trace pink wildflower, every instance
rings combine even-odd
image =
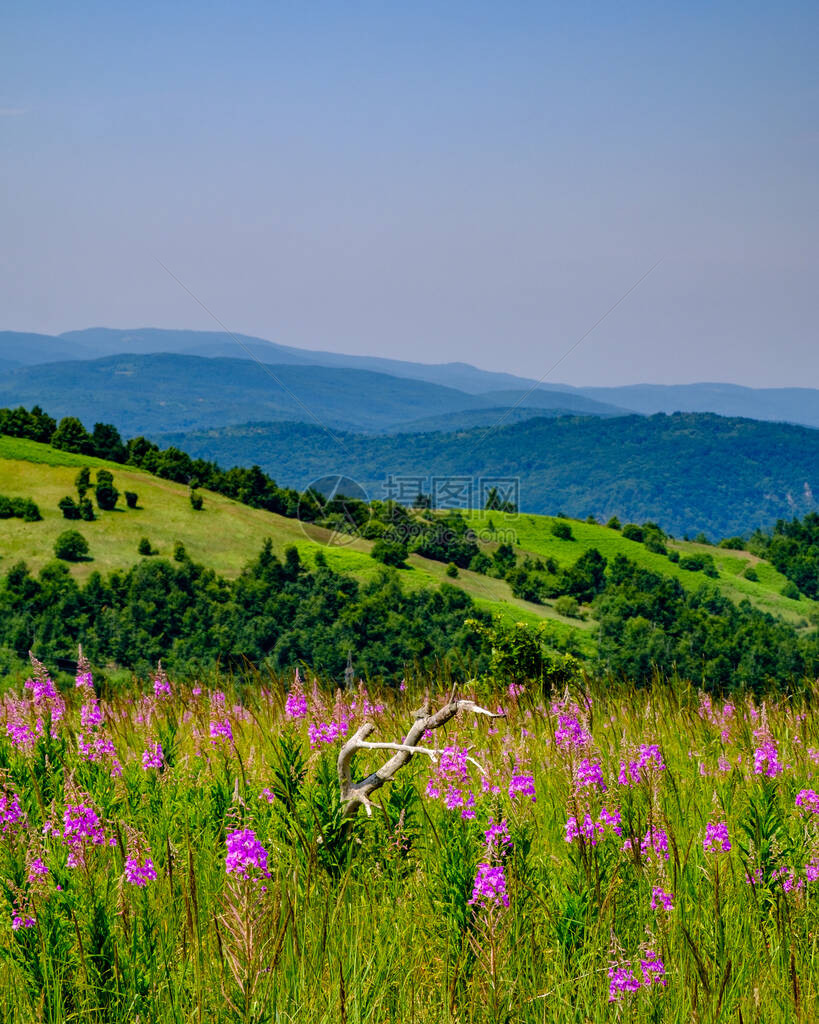
[[[703,849],[705,853],[721,848],[723,852],[728,852],[731,848],[731,844],[725,822],[710,822],[706,824],[705,836],[703,842]]]
[[[268,853],[256,836],[252,829],[241,829],[228,834],[226,838],[227,853],[225,863],[227,872],[236,874],[243,878],[257,880],[261,877],[269,878],[270,874],[267,867]]]
[[[126,859],[125,864],[124,877],[129,884],[140,887],[144,887],[149,881],[153,881],[158,877],[152,861],[150,857],[145,857],[141,862],[138,858],[131,856]]]
[[[503,867],[481,862],[478,866],[474,882],[472,896],[468,904],[482,908],[501,905],[509,907],[509,899],[506,888],[506,880]]]

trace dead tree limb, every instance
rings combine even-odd
[[[403,743],[378,743],[366,741],[376,726],[371,722],[364,723],[343,745],[339,754],[337,766],[344,818],[352,818],[357,814],[359,807],[363,806],[369,816],[372,812],[371,794],[393,778],[400,769],[409,762],[416,753],[428,756],[435,762],[441,752],[428,747],[419,746],[419,742],[426,732],[440,728],[462,711],[471,712],[493,718],[505,717],[481,707],[470,700],[450,700],[446,705],[431,714],[428,703],[413,715],[414,720]],[[394,750],[394,754],[377,770],[359,781],[353,781],[351,770],[351,761],[357,750],[375,749]],[[469,761],[484,771],[478,762],[470,756]]]

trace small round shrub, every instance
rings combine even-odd
[[[129,509],[133,509],[137,508],[138,501],[138,497],[137,493],[130,491],[124,491],[124,496],[126,504]]]
[[[745,579],[755,582],[759,581],[759,576],[756,570],[752,564],[745,569],[744,575]]]
[[[374,544],[371,552],[372,557],[386,565],[396,567],[403,567],[407,556],[407,547],[399,542],[390,541],[384,538],[380,538]]]
[[[486,574],[492,566],[492,560],[482,551],[478,551],[472,558],[469,564],[470,571],[482,574]]]
[[[551,533],[559,539],[566,540],[573,540],[573,534],[570,524],[560,520],[552,521],[551,528]]]
[[[457,565],[451,562],[447,565],[446,572],[446,576],[453,578],[457,578],[459,574]]]
[[[155,554],[154,550],[151,545],[150,540],[146,537],[142,537],[139,542],[138,547],[138,554],[145,556],[150,556]]]
[[[78,520],[80,517],[80,508],[72,496],[67,496],[58,501],[58,506],[61,511],[64,518],[70,520]]]
[[[562,595],[556,599],[554,606],[556,612],[563,616],[573,618],[580,618],[580,613],[578,601],[573,597],[569,595]]]
[[[87,557],[89,550],[88,542],[82,534],[75,530],[66,530],[57,537],[54,547],[54,553],[57,558],[65,561],[76,562],[83,560]]]

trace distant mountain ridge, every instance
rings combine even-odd
[[[760,420],[790,422],[819,428],[819,390],[801,387],[753,388],[727,383],[696,383],[687,385],[663,385],[641,384],[623,386],[570,388],[564,385],[553,385],[551,390],[582,394],[587,397],[625,407],[644,415],[651,415],[662,412],[715,412],[721,415],[746,417]]]
[[[400,379],[423,381],[474,395],[503,391],[525,392],[532,388],[586,398],[609,408],[600,413],[635,412],[648,416],[658,412],[710,412],[722,415],[795,423],[819,428],[819,389],[795,387],[777,388],[751,388],[733,384],[701,383],[678,385],[639,384],[607,387],[576,387],[484,370],[462,362],[427,364],[375,356],[364,356],[300,349],[251,336],[235,335],[241,346],[228,333],[152,328],[123,329],[99,327],[66,332],[57,336],[19,332],[0,332],[0,371],[50,362],[84,360],[124,354],[150,355],[159,353],[245,360],[253,358],[272,365],[294,365],[371,371]],[[594,408],[569,405],[568,410],[591,412]],[[560,405],[552,399],[546,407],[555,409]]]
[[[90,328],[62,333],[55,340],[63,343],[66,353],[60,359],[98,357],[128,353],[149,354],[161,352],[217,358],[246,359],[252,357],[267,363],[280,365],[293,364],[368,370],[400,377],[423,380],[475,394],[494,388],[532,387],[537,382],[509,374],[482,370],[465,363],[425,364],[374,356],[349,355],[296,348],[252,336],[214,332],[144,328],[125,330],[109,328]],[[4,353],[3,332],[0,332],[0,357],[15,358]],[[76,356],[71,354],[75,345],[84,355]]]
[[[109,356],[97,359],[46,363],[0,371],[0,406],[40,404],[56,417],[86,413],[91,421],[111,422],[128,435],[225,426],[250,419],[300,421],[336,430],[375,432],[400,428],[411,431],[413,421],[520,403],[537,411],[554,408],[592,415],[615,415],[619,410],[590,398],[540,390],[527,397],[525,391],[511,391],[484,397],[418,379],[395,377],[369,370],[297,364],[259,366],[250,360],[160,353]],[[489,417],[497,421],[506,409]]]

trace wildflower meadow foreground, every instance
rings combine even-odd
[[[329,692],[296,679],[182,686],[159,670],[145,693],[101,699],[82,659],[74,687],[55,685],[46,666],[34,660],[30,680],[3,699],[0,729],[0,875],[3,887],[0,1019],[9,1022],[328,1022],[807,1021],[819,1019],[815,958],[819,924],[819,729],[810,692],[797,699],[718,701],[680,684],[635,692],[587,692],[580,684],[558,695],[470,683],[457,692],[428,693],[412,683],[387,693]]]

